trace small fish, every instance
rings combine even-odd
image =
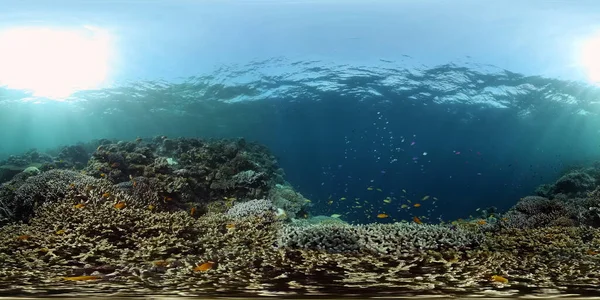
[[[209,270],[213,268],[214,262],[210,261],[207,262],[200,265],[197,265],[193,270],[197,272],[200,271],[204,272]]]
[[[382,192],[382,189],[378,188],[376,190],[380,192]]]
[[[418,223],[416,224],[421,224],[423,223],[417,216],[413,216],[413,222]]]
[[[329,203],[327,204],[331,205],[333,202],[333,200],[331,200],[327,202]]]
[[[64,280],[71,281],[79,281],[96,280],[101,279],[103,278],[99,276],[90,275],[86,276],[81,276],[67,277],[63,277]]]
[[[417,208],[421,206],[421,204],[419,203],[417,203],[413,205],[416,209]]]
[[[120,163],[116,162],[115,162],[111,164],[111,167],[114,168],[118,168],[120,165]]]
[[[373,187],[368,187],[367,190],[372,191],[373,189]]]
[[[235,229],[236,225],[233,223],[229,223],[228,225],[227,223],[225,227],[228,229]]]
[[[107,192],[105,193],[103,193],[102,196],[104,198],[109,198],[111,194]]]
[[[481,219],[476,222],[478,225],[486,225],[487,223],[485,220]]]
[[[154,261],[153,264],[155,266],[161,267],[165,267],[169,265],[169,262],[165,260],[160,260],[158,261]]]
[[[407,208],[408,208],[408,205],[404,204],[402,204],[401,207],[402,209]]]
[[[342,197],[338,200],[343,201],[347,199],[344,197]]]
[[[427,195],[425,196],[420,200],[424,201],[430,198],[430,197],[431,196]]]
[[[173,199],[173,198],[168,196],[164,196],[164,200],[167,201],[172,201]]]
[[[81,203],[79,203],[75,205],[74,204],[74,208],[80,209],[85,207],[85,204]]]
[[[433,197],[433,200],[437,201],[438,199],[439,198]]]
[[[385,203],[390,203],[393,201],[391,199],[387,198],[382,201]]]
[[[113,206],[117,209],[122,209],[126,206],[125,202],[122,202],[120,201]]]
[[[61,235],[59,234],[64,234],[66,231],[63,229],[56,231],[56,234]]]
[[[586,254],[591,255],[597,255],[599,252],[589,249],[586,251]]]
[[[339,214],[332,214],[331,217],[334,218],[339,218],[342,216]]]
[[[501,276],[497,275],[493,275],[492,277],[491,275],[491,280],[495,282],[505,283],[503,284],[505,284],[509,282],[508,279],[505,278]]]
[[[101,173],[100,176],[104,178],[105,176],[106,178],[106,174],[105,173]]]
[[[24,241],[24,240],[28,240],[32,237],[29,235],[20,235],[16,237],[18,238],[16,239]]]
[[[149,204],[148,207],[149,210],[153,210],[155,207],[155,205],[151,204]]]
[[[407,192],[405,189],[402,189],[403,194],[404,193],[408,193]]]
[[[73,183],[72,183],[68,186],[72,189],[75,188],[75,184]]]
[[[192,217],[195,216],[197,208],[196,210],[196,207],[192,207],[190,210],[190,214]]]
[[[377,215],[377,218],[384,219],[382,218],[387,218],[390,216],[384,213],[381,213]]]

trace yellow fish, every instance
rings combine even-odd
[[[495,282],[505,283],[503,284],[505,284],[509,282],[508,279],[505,278],[501,276],[497,275],[493,275],[492,277],[491,275],[491,280]]]
[[[404,204],[400,206],[402,207],[400,208],[406,208],[409,206],[405,204]]]
[[[333,202],[333,200],[331,200],[327,202],[329,203],[327,204],[331,205]]]
[[[372,191],[373,189],[373,187],[368,187],[367,190]]]
[[[382,201],[386,203],[390,203],[393,201],[391,199],[387,198]]]
[[[377,215],[377,218],[384,219],[382,218],[387,218],[390,216],[384,213],[381,213]]]
[[[339,200],[343,201],[347,199],[344,197],[340,198]]]

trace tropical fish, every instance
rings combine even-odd
[[[384,213],[381,213],[377,215],[377,218],[384,219],[382,218],[387,218],[390,216]]]
[[[110,193],[106,192],[102,194],[102,197],[105,198],[109,198],[110,197]]]
[[[87,276],[81,276],[67,277],[63,277],[64,280],[71,281],[78,281],[95,280],[102,279],[102,277],[100,276],[89,275]]]
[[[234,223],[228,223],[230,224],[226,224],[226,228],[229,229],[235,229],[235,227],[236,227]]]
[[[64,234],[66,231],[63,229],[56,231],[56,234],[61,235],[59,234]]]
[[[190,210],[190,215],[193,217],[195,215],[196,211],[196,207],[192,207]]]
[[[485,220],[481,219],[479,221],[478,219],[476,223],[479,225],[486,225],[487,223]]]
[[[415,203],[413,206],[417,208],[421,206],[421,204],[419,203]]]
[[[430,197],[431,196],[427,195],[425,196],[420,200],[424,201],[430,198]]]
[[[80,209],[85,207],[85,204],[81,203],[79,203],[75,205],[74,204],[74,208]]]
[[[403,205],[402,203],[401,208],[405,209],[403,208],[408,208],[408,205],[404,204]]]
[[[204,272],[209,270],[213,268],[214,262],[210,261],[207,262],[200,265],[197,265],[193,270],[197,272],[200,271]]]
[[[21,235],[17,236],[17,239],[20,240],[27,240],[31,238],[31,236],[29,235]]]
[[[339,214],[332,214],[331,217],[334,218],[338,218],[342,216]]]
[[[387,198],[382,201],[386,203],[390,203],[393,201],[389,198]]]
[[[338,200],[343,201],[347,199],[344,197],[342,197]]]
[[[382,189],[378,188],[376,190],[380,192],[382,192]]]
[[[153,265],[160,267],[164,267],[168,266],[169,262],[165,260],[158,260],[160,261],[155,261],[154,260]]]
[[[417,216],[413,216],[413,221],[418,224],[422,224],[423,223]]]
[[[404,193],[408,193],[407,192],[405,189],[402,189],[403,194]]]
[[[152,204],[149,204],[148,207],[149,210],[152,210],[156,207]]]
[[[104,178],[106,175],[105,173],[101,173],[100,176]]]
[[[125,202],[121,202],[121,201],[117,203],[113,206],[117,209],[122,209],[126,206]]]
[[[373,187],[368,187],[367,190],[372,191],[373,189]]]
[[[497,275],[493,275],[492,277],[491,275],[491,280],[495,282],[506,283],[510,282],[505,278],[501,276]]]

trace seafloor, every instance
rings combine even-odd
[[[599,170],[596,166],[573,168],[555,183],[539,187],[537,195],[523,198],[505,214],[485,212],[479,218],[443,224],[407,223],[350,225],[336,218],[310,216],[310,202],[288,184],[276,160],[265,147],[241,140],[170,139],[164,136],[146,140],[124,141],[101,140],[44,152],[32,151],[0,161],[0,292],[0,297],[137,297],[165,299],[177,296],[194,296],[204,298],[242,298],[266,296],[277,298],[355,298],[508,297],[600,297],[600,205],[597,181]]]

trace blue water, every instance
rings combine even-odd
[[[99,138],[114,138],[126,140],[157,135],[209,137],[242,137],[265,144],[276,155],[288,181],[301,193],[312,201],[311,215],[341,214],[343,219],[353,223],[392,222],[417,216],[432,223],[477,215],[477,208],[496,207],[501,211],[509,208],[522,197],[532,194],[538,185],[555,181],[565,167],[595,161],[599,152],[597,110],[594,102],[599,93],[596,87],[581,83],[534,76],[527,76],[488,66],[449,64],[426,68],[406,67],[402,62],[380,61],[378,66],[339,65],[322,61],[293,61],[278,59],[226,67],[175,82],[134,82],[108,89],[75,93],[73,101],[20,101],[27,93],[5,89],[0,90],[0,141],[0,159],[33,148],[43,150]],[[379,219],[374,216],[385,212],[390,218]],[[411,206],[418,201],[422,207]]]

